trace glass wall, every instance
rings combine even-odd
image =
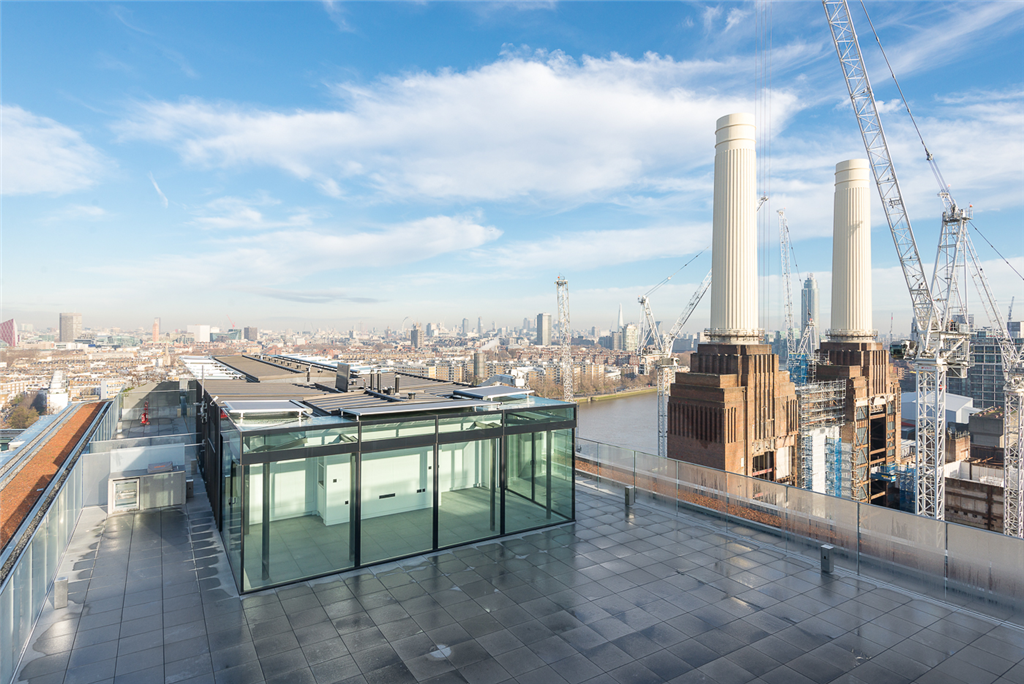
[[[361,462],[361,520],[360,553],[361,565],[431,550],[433,546],[433,462],[434,448],[430,446],[363,454]]]
[[[356,442],[358,438],[358,426],[354,424],[324,429],[297,429],[292,431],[249,435],[244,435],[244,453],[259,453],[352,443]]]
[[[242,520],[244,571],[243,589],[248,590],[320,575],[352,567],[355,563],[351,540],[352,458],[348,453],[338,455],[281,461],[266,464],[246,466],[246,503]]]
[[[570,519],[572,515],[572,490],[573,484],[572,461],[572,430],[562,430],[525,433],[505,437],[507,445],[505,508],[505,533],[512,533]]]
[[[241,468],[241,447],[239,431],[225,428],[221,433],[222,447],[222,485],[223,489],[221,498],[223,538],[225,549],[236,583],[240,582],[241,564],[241,548],[242,492],[243,480]]]
[[[50,590],[61,560],[79,517],[82,506],[82,484],[83,462],[80,458],[74,465],[35,531],[0,588],[0,682],[11,682],[23,649]]]
[[[496,481],[499,440],[494,439],[443,445],[439,446],[438,546],[442,547],[479,540],[496,535],[500,532],[500,498]]]
[[[835,564],[859,575],[876,578],[924,594],[953,601],[998,618],[1024,625],[1024,541],[996,533],[958,524],[925,518],[914,514],[824,494],[586,440],[577,441],[577,467],[580,474],[594,479],[602,489],[621,491],[621,485],[634,485],[662,504],[672,506],[672,490],[675,494],[675,510],[699,509],[702,514],[721,518],[727,530],[743,531],[789,552],[801,554],[813,563],[818,563],[821,544],[833,544]]]
[[[302,430],[292,425],[276,430],[243,428],[240,438],[236,431],[226,427],[221,465],[223,534],[241,591],[251,591],[435,550],[572,520],[573,512],[573,429],[544,430],[544,424],[571,422],[573,407],[555,402],[530,408],[530,412],[491,410],[459,414],[418,414],[403,421],[395,418],[360,424],[345,420],[334,427],[319,423]],[[292,458],[296,450],[333,445],[352,453]],[[522,426],[524,418],[534,432],[499,438],[510,420]],[[241,553],[232,555],[236,535],[241,540]],[[237,451],[244,476],[238,477]]]

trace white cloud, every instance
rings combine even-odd
[[[728,32],[735,27],[743,25],[751,14],[750,12],[741,10],[737,8],[734,8],[729,11],[724,32]]]
[[[52,222],[65,222],[85,220],[92,221],[100,219],[108,216],[107,212],[101,207],[94,205],[70,205],[50,215],[46,220]]]
[[[716,20],[722,14],[722,8],[719,6],[708,6],[702,9],[702,19],[705,34],[710,33]]]
[[[337,27],[340,30],[347,33],[354,31],[348,22],[342,3],[335,0],[321,0],[324,8],[330,19]]]
[[[1024,13],[1020,2],[936,3],[934,8],[946,16],[939,22],[921,22],[917,15],[895,16],[897,35],[903,38],[902,43],[887,46],[886,53],[897,76],[903,78],[914,72],[935,69],[955,62],[966,52],[975,48],[977,40],[992,41],[999,36],[1019,32],[1024,24]],[[859,21],[862,47],[877,51],[866,21]],[[869,70],[880,75],[889,73],[880,56],[868,54],[873,57],[868,65]],[[877,22],[874,27],[882,32],[883,26]],[[920,10],[909,9],[914,14]]]
[[[514,269],[523,271],[560,269],[566,271],[579,271],[658,258],[677,257],[695,253],[710,245],[711,227],[709,223],[684,226],[672,226],[610,230],[567,232],[541,240],[506,242],[499,246],[478,250],[474,257],[504,269]]]
[[[252,292],[252,273],[260,273],[261,293],[280,298],[279,285],[297,282],[319,273],[330,272],[345,274],[352,286],[347,298],[358,298],[380,290],[381,281],[362,281],[350,272],[371,269],[384,269],[372,272],[399,275],[401,268],[442,255],[453,257],[477,248],[500,237],[502,232],[494,227],[482,225],[472,216],[439,216],[370,228],[276,226],[275,230],[210,239],[184,255],[166,255],[155,258],[144,269],[125,264],[116,270],[125,278],[142,282],[182,278]],[[223,228],[250,227],[257,218],[250,206],[234,198],[225,198],[219,206],[230,209],[224,217]]]
[[[63,194],[95,185],[108,163],[101,153],[85,142],[78,132],[51,119],[33,114],[17,106],[5,105],[0,108],[3,125],[3,168],[4,172],[3,195],[22,195],[40,193]]]
[[[121,137],[152,140],[175,147],[187,163],[209,167],[272,166],[313,182],[328,195],[374,192],[388,198],[423,198],[478,201],[519,199],[526,197],[584,201],[609,192],[657,188],[664,178],[710,162],[715,120],[724,113],[749,110],[749,102],[740,95],[727,95],[724,83],[737,77],[734,63],[713,61],[681,62],[651,53],[637,60],[619,56],[573,60],[560,53],[509,53],[494,63],[462,73],[449,70],[383,78],[369,85],[346,83],[334,87],[347,106],[335,111],[277,111],[194,100],[142,103],[133,118],[119,123]],[[795,95],[778,91],[774,99],[775,130],[781,130],[800,105]]]
[[[230,196],[211,201],[195,212],[194,223],[200,227],[219,230],[240,229],[266,230],[287,228],[306,227],[312,225],[313,213],[303,209],[293,210],[284,218],[270,219],[264,213],[267,208],[281,203],[263,193],[254,199],[249,200]]]
[[[148,176],[156,192],[160,198],[165,209],[168,208],[169,203],[168,199],[159,186],[156,181],[151,171]]]

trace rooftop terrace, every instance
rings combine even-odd
[[[643,505],[624,508],[621,497],[578,482],[576,523],[238,597],[201,481],[196,478],[197,493],[186,507],[105,517],[101,508],[85,509],[57,574],[70,578],[70,607],[55,611],[48,600],[15,679],[40,684],[107,682],[241,682],[386,682],[555,683],[606,682],[881,682],[1016,683],[1024,680],[1024,632],[1016,626],[839,569],[826,576],[807,558],[788,553],[773,536],[694,511],[665,511]]]

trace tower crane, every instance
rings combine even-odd
[[[1011,301],[1009,305],[1007,317],[1007,322],[1009,322],[1013,320],[1012,318],[1012,314],[1013,306],[1015,299],[1015,297],[1011,297]]]
[[[846,0],[822,0],[858,124],[911,298],[918,338],[893,347],[894,358],[911,358],[916,371],[917,393],[917,472],[916,513],[939,520],[944,518],[944,463],[946,429],[945,408],[947,374],[951,372],[962,377],[968,365],[968,334],[966,325],[957,324],[952,316],[962,305],[957,279],[957,266],[963,263],[963,242],[971,212],[956,206],[929,151],[925,148],[927,158],[940,185],[944,209],[936,262],[930,283],[925,273],[890,154],[857,37]]]
[[[647,353],[666,355],[671,353],[671,342],[665,343],[670,336],[673,341],[679,333],[685,321],[678,320],[668,334],[662,335],[659,330],[650,307],[650,296],[668,282],[677,274],[705,252],[707,248],[700,251],[678,269],[653,287],[638,299],[641,307],[641,325],[637,340],[637,348],[632,351],[641,356]],[[710,285],[710,272],[707,278]]]
[[[568,280],[559,275],[555,282],[556,286],[559,332],[561,352],[560,357],[560,367],[564,401],[569,402],[573,401],[574,391],[574,378],[571,351],[571,336],[568,291]]]
[[[785,297],[785,314],[787,361],[796,353],[797,342],[793,331],[795,324],[793,313],[793,300],[791,283],[790,252],[790,237],[787,219],[784,208],[777,211],[779,219],[780,248]]]
[[[778,213],[779,219],[780,247],[785,296],[785,313],[787,365],[791,378],[798,384],[803,384],[809,381],[807,366],[815,347],[816,329],[816,322],[808,310],[808,323],[804,328],[801,337],[798,341],[794,333],[795,322],[793,312],[793,300],[791,282],[791,271],[790,258],[791,244],[787,218],[784,209],[779,209]]]
[[[659,456],[667,458],[667,402],[669,390],[673,375],[674,359],[671,364],[667,363],[658,367],[657,383],[658,391],[658,420]],[[666,350],[665,354],[666,360],[670,360],[671,349],[675,340],[699,303],[710,287],[712,279],[712,271],[709,270],[675,323],[662,341],[662,347]]]
[[[969,235],[965,235],[965,244],[972,275],[1001,351],[1001,363],[1004,376],[1004,399],[1003,422],[1004,446],[1004,535],[1020,538],[1024,536],[1024,470],[1022,466],[1022,438],[1024,434],[1024,347],[1018,347],[1009,336],[1008,328],[1000,318],[999,311],[977,254]],[[1012,299],[1009,313],[1012,313]]]

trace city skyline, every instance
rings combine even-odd
[[[52,327],[61,312],[81,311],[86,327],[149,327],[158,315],[168,330],[200,323],[226,328],[229,319],[263,328],[380,328],[480,316],[504,326],[555,308],[554,276],[569,278],[574,328],[608,327],[621,303],[627,320],[638,320],[635,299],[710,244],[713,120],[727,112],[755,110],[756,33],[754,4],[582,3],[508,5],[448,4],[133,4],[5,4],[2,25],[6,63],[3,109],[3,318]],[[959,201],[975,205],[975,224],[1023,272],[1019,214],[1024,205],[1023,8],[1013,4],[867,4],[927,141]],[[819,3],[776,3],[773,11],[772,188],[767,210],[770,239],[777,242],[776,209],[786,208],[800,275],[816,274],[824,329],[829,325],[833,165],[865,155]],[[934,180],[857,7],[854,14],[924,262],[930,271],[941,210]],[[909,331],[909,301],[878,199],[873,195],[874,328]],[[711,263],[705,252],[651,297],[656,319],[674,321]],[[1004,314],[1022,282],[981,239],[974,238]],[[782,327],[777,243],[763,285],[770,329]],[[707,297],[684,330],[692,334],[709,326]]]

